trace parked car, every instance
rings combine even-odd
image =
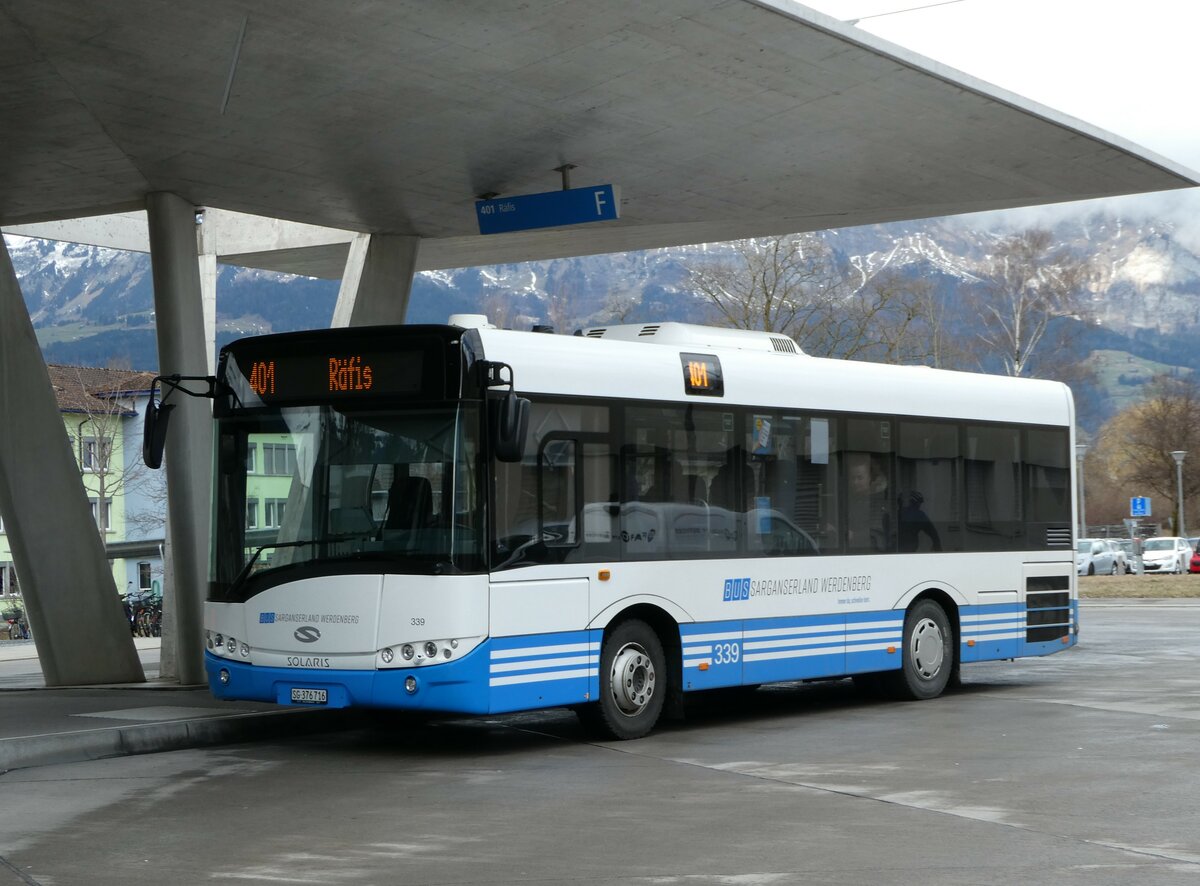
[[[1178,537],[1154,537],[1146,540],[1143,545],[1143,569],[1145,573],[1170,573],[1181,574],[1189,570],[1193,551],[1187,539]]]
[[[1200,537],[1188,538],[1188,540],[1193,552],[1189,567],[1189,573],[1200,573]]]
[[[1113,574],[1128,574],[1131,570],[1130,564],[1123,547],[1118,539],[1109,538],[1104,540],[1106,544],[1113,553],[1117,564],[1117,571]]]
[[[1120,545],[1125,555],[1125,568],[1127,574],[1133,574],[1136,570],[1137,561],[1134,542],[1132,539],[1121,539],[1116,542]]]
[[[1090,575],[1103,574],[1116,575],[1122,567],[1118,562],[1116,554],[1106,539],[1078,539],[1076,552],[1077,575]]]

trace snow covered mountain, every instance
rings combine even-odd
[[[515,327],[548,322],[563,331],[584,325],[622,321],[705,320],[705,304],[684,285],[690,265],[731,254],[725,243],[609,255],[421,273],[415,282],[409,314],[410,322],[442,322],[454,312],[487,312],[494,322]],[[1147,220],[1096,210],[1059,217],[1050,228],[1058,244],[1091,261],[1091,309],[1081,353],[1128,354],[1131,361],[1200,369],[1200,356],[1193,344],[1195,328],[1200,325],[1200,238],[1190,238],[1174,220]],[[49,360],[154,369],[153,304],[149,256],[10,236],[7,241],[27,305]],[[950,297],[976,286],[997,243],[1014,229],[977,217],[957,217],[834,230],[821,234],[841,259],[852,285],[863,285],[884,271],[933,278]],[[338,283],[222,266],[218,283],[219,343],[244,335],[329,325]]]

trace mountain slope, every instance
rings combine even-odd
[[[1104,413],[1136,396],[1144,373],[1109,372],[1110,366],[1129,365],[1200,369],[1200,351],[1192,344],[1200,318],[1200,256],[1169,220],[1138,221],[1112,213],[1094,212],[1060,218],[1051,228],[1057,246],[1091,260],[1090,311],[1073,325],[1071,351],[1081,361],[1098,350]],[[517,328],[548,322],[566,333],[579,326],[603,323],[711,319],[704,301],[686,288],[687,270],[697,262],[731,257],[729,245],[711,244],[608,255],[421,273],[414,282],[408,322],[443,322],[452,312],[488,313],[494,322]],[[49,361],[152,368],[157,364],[153,328],[153,294],[148,256],[9,236],[8,244],[27,306]],[[955,334],[969,346],[977,320],[963,306],[998,243],[1011,230],[974,224],[978,219],[952,218],[835,230],[820,234],[843,262],[850,285],[862,287],[885,272],[929,280],[954,317]],[[246,335],[328,326],[336,299],[338,283],[222,266],[218,278],[218,343]]]

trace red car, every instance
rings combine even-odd
[[[1200,538],[1189,538],[1188,541],[1192,548],[1193,552],[1189,566],[1189,573],[1200,573]]]

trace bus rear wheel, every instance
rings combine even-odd
[[[910,608],[905,617],[902,653],[902,668],[882,675],[889,694],[896,698],[907,700],[920,700],[933,698],[942,694],[954,673],[956,661],[953,632],[944,609],[935,600],[923,599]]]
[[[600,661],[600,696],[597,702],[579,709],[578,713],[585,726],[602,737],[623,740],[639,738],[649,733],[659,719],[667,692],[667,667],[662,645],[657,635],[644,621],[632,619],[620,624],[606,636],[602,647]]]

